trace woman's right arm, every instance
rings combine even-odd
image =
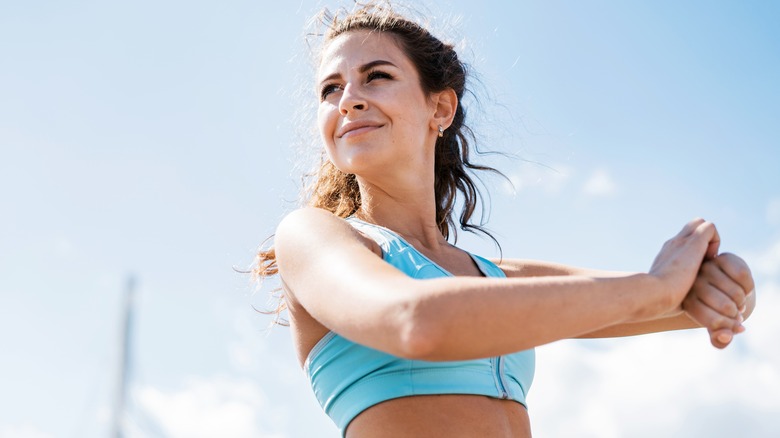
[[[366,245],[355,230],[343,220],[323,210],[308,208],[293,212],[284,219],[278,228],[275,242],[278,265],[291,299],[299,303],[316,319],[331,330],[355,342],[402,357],[430,360],[459,360],[499,355],[530,348],[557,340],[574,337],[626,321],[649,319],[679,307],[692,284],[705,253],[717,252],[717,233],[713,225],[702,220],[692,221],[676,236],[665,244],[649,273],[605,278],[577,275],[563,277],[507,278],[452,277],[423,280],[412,279],[385,262]]]

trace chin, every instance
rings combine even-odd
[[[335,167],[342,172],[349,174],[361,174],[370,173],[378,168],[380,172],[388,167],[388,162],[378,155],[376,148],[368,145],[363,146],[349,147],[347,151],[337,154],[328,153],[328,158]]]
[[[327,155],[328,160],[335,168],[344,173],[349,174],[354,174],[358,169],[353,160],[348,157],[335,157],[329,153]]]

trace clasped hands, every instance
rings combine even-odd
[[[730,253],[723,253],[712,257],[705,258],[701,265],[693,285],[682,303],[682,310],[694,321],[702,326],[707,328],[712,345],[721,349],[729,345],[735,335],[746,331],[742,323],[751,313],[755,305],[755,285],[749,266],[739,257]]]

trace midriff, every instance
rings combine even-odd
[[[351,438],[442,437],[453,438],[489,437],[494,438],[531,438],[530,422],[525,407],[516,401],[496,399],[478,395],[427,395],[398,398],[386,401],[370,407],[354,418],[347,428],[346,437]]]

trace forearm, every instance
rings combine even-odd
[[[688,313],[681,310],[678,310],[667,315],[663,315],[655,319],[644,321],[627,322],[608,327],[578,336],[581,338],[596,338],[619,337],[639,335],[667,331],[697,328],[702,328],[703,326],[691,317]],[[744,308],[741,312],[744,320],[748,319],[754,310],[756,303],[756,294],[754,290],[746,296]]]
[[[430,360],[456,360],[497,355],[531,348],[557,340],[579,336],[625,322],[652,318],[666,311],[670,304],[654,278],[645,274],[636,274],[628,276],[609,278],[596,278],[577,276],[497,279],[461,278],[423,280],[425,291],[414,308],[419,358]]]
[[[577,336],[577,338],[607,338],[633,336],[668,331],[698,328],[702,327],[683,312],[677,312],[674,314],[644,321],[626,322],[610,326]]]
[[[500,267],[505,273],[507,277],[512,278],[544,277],[555,276],[581,276],[605,278],[614,277],[623,277],[637,273],[635,272],[607,271],[573,266],[546,261],[526,259],[495,259],[491,260]]]
[[[698,328],[702,326],[680,310],[664,315],[660,315],[650,320],[636,321],[627,321],[577,336],[579,338],[602,338],[630,336],[676,330]],[[606,277],[625,276],[630,274],[626,272],[603,271],[570,266],[548,262],[532,260],[512,259],[501,260],[500,265],[507,275],[513,277],[556,276],[582,275],[589,276]],[[746,310],[743,314],[746,320],[755,305],[755,294],[751,294],[748,298]]]
[[[597,270],[571,266],[549,262],[534,260],[512,259],[496,260],[509,277],[517,278],[530,277],[563,276],[584,276],[604,278],[624,277],[637,273]],[[700,327],[697,323],[684,315],[681,310],[664,315],[660,315],[653,319],[642,321],[628,321],[603,328],[577,336],[579,338],[597,338],[618,337],[638,335],[663,331],[686,329]]]

